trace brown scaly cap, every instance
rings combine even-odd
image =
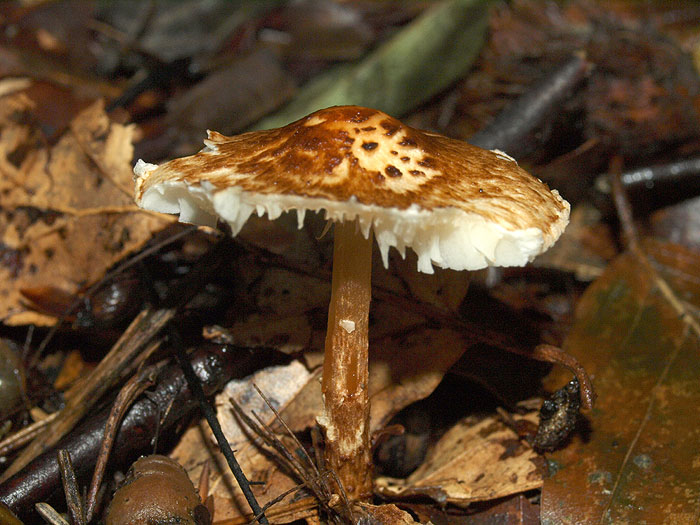
[[[372,226],[385,261],[390,245],[402,251],[409,245],[419,254],[419,269],[431,273],[433,264],[458,269],[473,269],[491,265],[522,265],[553,244],[568,222],[569,205],[554,191],[519,167],[515,161],[501,152],[484,150],[444,136],[412,128],[379,111],[352,105],[323,109],[282,128],[247,133],[230,138],[211,131],[204,150],[192,156],[173,160],[157,167],[139,161],[136,167],[136,200],[142,207],[181,215],[181,220],[213,225],[216,216],[229,222],[236,234],[253,211],[275,218],[283,211],[298,209],[302,223],[304,210],[325,210],[329,220],[358,219],[366,236]]]

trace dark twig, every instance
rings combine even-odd
[[[258,436],[264,441],[262,442],[277,452],[276,458],[280,461],[287,470],[303,482],[303,484],[318,496],[322,493],[322,489],[315,482],[311,477],[306,475],[304,465],[300,463],[293,453],[287,449],[275,435],[273,431],[253,412],[257,423],[250,418],[233,399],[230,399],[238,417]],[[323,497],[318,499],[323,502]]]
[[[142,349],[175,315],[179,307],[186,303],[200,291],[210,272],[215,271],[225,260],[226,244],[220,242],[199,259],[199,264],[183,279],[170,286],[163,308],[146,308],[134,318],[129,326],[102,361],[85,379],[72,387],[66,394],[66,407],[61,411],[61,415],[48,426],[47,431],[27,446],[13,463],[0,477],[0,481],[4,481],[19,470],[40,453],[53,445],[70,430],[87,411],[114,383],[139,354],[148,353]],[[139,261],[134,257],[129,264],[135,264]],[[172,237],[167,240],[172,242]]]
[[[55,412],[50,414],[43,419],[37,421],[11,435],[0,443],[0,456],[5,456],[20,448],[34,439],[37,435],[41,433],[46,426],[52,421],[57,418],[60,412]]]
[[[583,367],[574,357],[555,346],[547,344],[540,344],[527,356],[542,361],[561,365],[567,368],[574,374],[578,381],[580,386],[580,398],[582,407],[588,410],[592,409],[596,396],[592,383],[587,373]]]
[[[200,381],[187,357],[184,345],[176,329],[170,324],[170,334],[176,357],[189,387],[209,425],[226,460],[254,515],[258,516],[258,523],[265,524],[269,523],[255,497],[245,474],[242,470],[222,430],[213,408],[206,397]]]
[[[315,463],[309,457],[302,444],[286,423],[277,410],[257,385],[253,384],[253,386],[258,393],[265,402],[270,410],[274,413],[276,419],[284,428],[295,444],[298,448],[298,455],[300,455],[304,461],[314,472],[320,479],[321,474]]]
[[[291,494],[301,489],[306,484],[300,484],[285,491],[266,503],[262,508],[262,511],[265,512],[278,503],[282,501],[286,497]],[[255,517],[247,523],[251,524],[254,523],[258,520],[259,516],[255,516]]]
[[[578,53],[561,66],[545,77],[531,86],[525,93],[505,108],[486,126],[469,139],[469,143],[487,149],[500,149],[517,159],[529,154],[537,145],[531,140],[526,140],[551,117],[574,88],[586,75],[590,67],[583,53]]]
[[[85,514],[88,522],[92,520],[98,493],[103,477],[114,440],[123,417],[135,400],[148,388],[153,385],[156,375],[156,367],[149,367],[140,371],[135,375],[123,386],[113,404],[105,426],[104,436],[87,497]]]
[[[639,238],[634,221],[632,208],[623,185],[621,177],[622,165],[622,158],[619,156],[614,156],[609,167],[609,171],[611,179],[613,201],[614,201],[621,227],[625,246],[633,250],[639,250]]]
[[[620,212],[625,208],[632,210],[637,214],[647,214],[656,209],[696,197],[700,194],[700,157],[693,157],[674,162],[641,167],[622,172],[622,164],[618,157],[613,157],[607,173],[597,177],[595,187],[591,189],[593,199],[597,206],[608,213],[614,207],[622,224]],[[626,204],[620,201],[624,193]]]
[[[316,463],[309,457],[301,443],[268,399],[254,383],[253,386],[291,438],[297,448],[295,453],[291,452],[277,436],[273,430],[263,421],[257,413],[252,412],[257,422],[253,421],[242,409],[234,399],[229,399],[238,417],[257,435],[262,439],[265,444],[278,453],[274,456],[291,472],[295,474],[302,484],[313,492],[317,501],[324,509],[328,515],[337,518],[338,512],[330,505],[332,501],[332,493],[329,486],[325,481],[326,476],[331,476],[339,488],[344,507],[350,522],[355,523],[353,511],[341,482],[334,471],[320,471]],[[268,506],[282,500],[286,493],[269,502]],[[317,461],[321,461],[318,454],[316,455]],[[314,447],[317,452],[318,441]]]
[[[666,164],[656,165],[633,170],[622,173],[620,177],[623,186],[630,189],[637,189],[658,190],[658,187],[671,186],[684,188],[684,196],[688,198],[688,186],[692,189],[690,196],[695,196],[700,189],[700,157],[695,157]]]
[[[58,451],[58,461],[61,473],[62,482],[67,505],[73,525],[85,525],[86,521],[83,503],[73,467],[70,455],[68,451],[62,449]]]
[[[1,482],[20,470],[43,451],[56,444],[59,439],[72,429],[75,425],[114,383],[125,369],[142,352],[149,341],[175,314],[175,308],[145,309],[137,316],[101,362],[84,380],[70,389],[66,394],[67,404],[61,411],[61,415],[51,422],[46,431],[25,448],[0,478]]]

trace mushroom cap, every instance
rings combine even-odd
[[[568,223],[569,204],[545,184],[519,167],[516,161],[500,151],[489,151],[434,133],[412,128],[378,110],[354,106],[340,106],[323,109],[281,128],[245,133],[231,138],[209,130],[205,149],[194,155],[173,160],[158,166],[139,160],[135,167],[136,201],[143,208],[166,213],[180,213],[180,221],[213,226],[219,218],[228,222],[235,236],[253,212],[275,219],[283,212],[297,210],[300,228],[307,210],[324,210],[328,221],[357,220],[366,238],[372,228],[386,266],[391,245],[403,255],[408,245],[418,254],[418,271],[433,273],[433,265],[458,270],[472,270],[491,266],[522,266],[553,245]]]

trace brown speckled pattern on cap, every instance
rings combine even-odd
[[[251,132],[229,138],[213,131],[206,142],[210,148],[191,156],[170,161],[150,171],[137,184],[137,202],[149,187],[168,181],[182,181],[196,186],[205,181],[211,182],[214,191],[235,185],[245,191],[262,194],[281,194],[346,201],[354,196],[358,203],[402,209],[415,205],[426,210],[450,207],[477,214],[509,230],[539,228],[551,242],[559,235],[568,216],[568,204],[545,184],[529,174],[506,156],[436,134],[412,128],[377,110],[353,106],[341,106],[321,110],[279,129]]]

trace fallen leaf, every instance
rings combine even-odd
[[[612,234],[602,222],[601,212],[588,203],[582,203],[575,206],[572,211],[569,224],[559,240],[551,249],[537,257],[533,263],[536,267],[545,268],[553,268],[574,273],[577,279],[583,281],[591,281],[602,274],[609,259],[616,255],[614,240]]]
[[[167,104],[168,113],[166,119],[170,131],[176,130],[180,141],[185,143],[187,151],[194,145],[199,146],[205,134],[204,129],[215,129],[225,134],[238,132],[272,111],[291,98],[295,90],[294,82],[273,54],[263,48],[258,48],[246,54],[240,54],[225,66],[209,74],[201,81],[183,93],[170,99]]]
[[[0,319],[9,326],[28,323],[47,325],[55,323],[54,317],[30,311],[24,303],[20,290],[48,288],[74,295],[87,285],[99,280],[108,269],[127,254],[141,248],[157,230],[172,222],[172,218],[144,212],[132,204],[132,127],[110,122],[101,102],[97,102],[78,114],[54,146],[42,144],[38,130],[41,123],[32,121],[32,101],[19,92],[3,98],[5,111],[0,111],[0,191],[3,200],[0,209],[0,306]]]
[[[447,371],[462,355],[468,347],[468,343],[458,331],[446,328],[438,329],[420,327],[410,331],[374,342],[370,345],[370,374],[369,385],[371,406],[370,411],[370,431],[375,432],[383,427],[402,409],[414,402],[428,397],[437,387]]]
[[[283,469],[243,433],[231,415],[228,401],[232,391],[238,392],[238,401],[246,411],[260,410],[260,399],[251,384],[256,383],[263,392],[272,394],[278,405],[281,418],[294,432],[303,431],[316,424],[316,417],[323,411],[319,369],[312,375],[305,368],[297,362],[287,367],[272,367],[241,381],[234,381],[217,397],[218,417],[242,467],[251,479],[264,483],[254,489],[261,505],[295,486],[299,481],[289,477]],[[419,328],[409,333],[378,341],[370,353],[370,396],[372,403],[370,417],[370,432],[378,431],[398,412],[410,403],[426,397],[437,387],[448,368],[459,358],[467,347],[459,333],[448,329],[429,329]],[[210,438],[205,438],[198,427],[187,431],[173,453],[173,457],[186,467],[193,479],[197,478],[204,462],[211,456],[216,457],[219,470],[218,478],[211,483],[218,518],[233,520],[245,515],[247,507],[228,470]],[[291,506],[293,494],[276,505],[274,523],[287,523],[315,512],[316,504],[313,499],[306,505]],[[282,433],[280,425],[274,424],[273,418],[263,417],[266,422]]]
[[[219,343],[232,344],[251,348],[260,347],[275,348],[283,353],[290,354],[300,352],[310,347],[311,341],[311,329],[307,317],[303,314],[277,318],[273,318],[253,314],[244,320],[236,323],[229,329],[224,329],[220,327],[206,327],[204,337]]]
[[[356,64],[339,66],[317,77],[302,88],[296,98],[285,108],[256,124],[256,128],[262,129],[282,126],[318,109],[341,104],[352,104],[376,108],[393,115],[401,115],[448,86],[463,74],[472,63],[481,47],[487,25],[488,2],[481,0],[452,0],[438,5],[421,16],[387,42]]]
[[[446,372],[460,357],[470,345],[470,340],[457,330],[425,327],[425,319],[418,314],[395,305],[389,300],[373,301],[370,325],[370,370],[371,432],[381,429],[400,410],[414,402],[429,396],[438,385]],[[321,364],[326,328],[326,315],[330,293],[330,284],[323,274],[306,274],[281,268],[270,267],[252,276],[250,292],[258,312],[225,328],[225,340],[239,344],[270,345],[282,351],[303,350],[308,363]],[[412,284],[408,275],[402,282],[404,286],[403,293],[411,297],[415,288],[418,297],[409,300],[419,303],[421,298],[441,300],[444,310],[456,304],[455,297],[461,297],[467,288],[467,280],[460,275],[467,273],[444,271]],[[311,383],[304,387],[305,402],[290,403],[284,419],[295,430],[302,430],[316,423],[314,418],[322,412],[320,383]],[[380,282],[385,285],[391,282],[389,274],[386,270],[376,273]],[[207,331],[211,336],[222,335],[220,328]],[[374,267],[381,266],[379,255],[375,254]],[[447,285],[453,289],[443,295],[439,293]],[[401,291],[401,283],[395,288]],[[415,269],[415,256],[412,262]]]
[[[391,498],[403,498],[428,497],[443,505],[447,503],[466,507],[472,502],[496,499],[541,487],[543,466],[541,459],[530,446],[518,439],[517,434],[496,416],[483,417],[469,416],[450,429],[429,452],[423,464],[406,479],[382,477],[375,480],[376,489],[381,495]],[[529,417],[534,418],[535,414],[531,413]]]
[[[363,518],[370,523],[378,523],[384,525],[410,525],[419,523],[414,520],[409,513],[400,509],[392,504],[378,505],[362,504],[361,509],[364,515]]]
[[[263,505],[300,483],[286,473],[270,455],[262,452],[251,438],[250,429],[242,428],[238,418],[233,415],[230,399],[234,399],[244,412],[250,416],[255,412],[266,425],[274,424],[275,417],[253,386],[257,386],[270,400],[275,409],[280,410],[295,399],[300,389],[309,382],[312,376],[301,363],[295,361],[287,365],[270,367],[241,380],[232,380],[216,398],[217,417],[241,467],[250,481],[261,482],[252,487],[258,502]],[[211,476],[209,495],[213,496],[216,522],[246,517],[250,510],[222,455],[218,450],[210,430],[201,425],[187,430],[170,456],[185,467],[192,479],[197,479],[205,462],[213,460],[217,466]],[[274,512],[267,515],[272,523],[286,523],[316,514],[316,501],[307,497],[307,504],[294,505],[296,493],[292,493],[274,506]]]
[[[569,446],[551,455],[549,461],[553,476],[545,481],[542,494],[542,523],[547,524],[628,523],[697,523],[699,518],[700,485],[698,481],[700,432],[694,422],[700,420],[700,331],[698,327],[698,308],[700,304],[700,256],[677,245],[648,241],[644,246],[653,271],[636,254],[628,252],[617,258],[586,292],[579,303],[576,321],[564,347],[579,360],[591,375],[598,394],[597,404],[589,418],[590,429],[582,436],[575,436]],[[563,377],[559,374],[551,383],[561,385]]]
[[[540,525],[539,505],[533,503],[521,493],[517,495],[501,500],[485,508],[481,507],[477,511],[471,510],[461,513],[456,512],[454,508],[441,509],[434,505],[422,504],[402,504],[403,508],[409,509],[423,523],[431,523],[445,525]]]

